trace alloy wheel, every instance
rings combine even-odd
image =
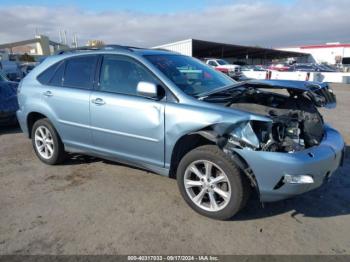
[[[43,126],[39,126],[36,130],[34,139],[36,148],[41,157],[45,159],[49,159],[53,156],[55,148],[54,147],[54,143],[52,135],[50,131],[47,127]]]
[[[187,193],[190,199],[198,206],[203,209],[207,211],[216,212],[226,207],[229,202],[231,198],[231,189],[229,181],[227,176],[223,170],[216,164],[210,161],[206,160],[198,160],[193,162],[186,168],[184,178],[184,185]]]

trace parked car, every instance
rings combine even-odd
[[[10,81],[1,73],[0,74],[0,126],[4,126],[13,125],[17,123],[16,112],[18,109],[17,95],[16,94],[18,83]]]
[[[269,70],[282,71],[289,71],[290,67],[290,65],[282,63],[280,64],[273,64],[268,67]]]
[[[106,46],[90,50],[86,48],[62,52],[47,59],[31,71],[22,81],[18,91],[19,109],[17,114],[22,131],[31,139],[35,153],[42,162],[51,165],[58,164],[65,160],[66,152],[77,152],[125,163],[155,172],[165,176],[176,178],[181,193],[186,202],[198,213],[217,219],[229,219],[243,208],[252,190],[256,190],[262,202],[276,201],[294,196],[319,187],[340,166],[344,150],[344,141],[337,131],[325,123],[317,108],[334,106],[336,102],[334,94],[326,83],[271,80],[237,82],[193,58],[168,51],[150,50],[119,46]],[[289,91],[290,96],[273,93],[277,88]]]
[[[317,71],[322,72],[339,72],[339,68],[338,70],[336,67],[329,65],[323,64],[319,64],[316,66],[320,69]]]
[[[33,62],[29,63],[25,63],[21,64],[20,68],[22,72],[23,77],[24,76],[27,75],[30,71],[34,69],[34,67],[39,63]]]
[[[0,70],[9,80],[19,82],[23,76],[23,74],[20,68],[16,62],[7,60],[2,60],[4,61],[0,61]]]
[[[216,70],[221,72],[237,80],[241,77],[241,69],[240,71],[241,66],[228,63],[228,62],[222,59],[206,58],[204,60],[206,64],[212,67]]]
[[[288,71],[292,71],[307,72],[336,72],[336,70],[325,65],[319,64],[294,64],[289,67]]]

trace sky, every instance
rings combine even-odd
[[[94,0],[58,0],[54,1],[44,0],[0,0],[0,43],[15,41],[32,38],[36,32],[47,35],[53,40],[59,40],[59,30],[66,30],[70,42],[74,33],[78,36],[79,45],[84,45],[88,39],[96,39],[101,40],[108,44],[123,44],[136,46],[149,47],[190,38],[229,43],[268,47],[280,47],[331,42],[350,42],[350,24],[348,18],[350,7],[350,0],[235,0],[176,0],[172,1],[160,0],[113,0]]]

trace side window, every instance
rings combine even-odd
[[[212,61],[209,61],[209,65],[213,66],[217,66],[216,62]]]
[[[62,86],[62,82],[64,71],[65,66],[65,62],[60,62],[62,63],[58,63],[56,68],[55,69],[54,75],[51,77],[48,84],[50,85],[57,86]]]
[[[130,58],[124,56],[112,55],[105,55],[102,64],[100,74],[100,85],[99,89],[102,91],[125,94],[130,95],[135,95],[137,94],[136,90],[137,84],[141,81],[151,82],[159,85],[159,81],[142,65]]]
[[[88,55],[84,56],[80,56],[67,59],[66,62],[63,80],[63,86],[70,87],[80,88],[85,89],[91,89],[92,87],[94,75],[94,70],[96,65],[97,59],[97,55]]]
[[[62,62],[59,62],[51,66],[40,74],[37,78],[38,81],[42,84],[47,85],[53,77],[55,73],[57,68],[61,63]]]

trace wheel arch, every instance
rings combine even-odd
[[[205,128],[196,132],[192,132],[181,137],[176,142],[172,152],[170,165],[169,178],[176,178],[176,172],[178,165],[182,158],[186,154],[197,147],[208,144],[216,145],[226,154],[234,161],[241,170],[245,177],[249,180],[252,187],[256,190],[259,196],[259,189],[257,181],[254,174],[247,161],[239,154],[233,150],[226,149],[225,146],[227,143],[227,137],[211,128]]]
[[[249,181],[251,185],[251,187],[255,190],[259,197],[260,197],[259,185],[256,178],[254,173],[247,161],[238,153],[235,151],[231,150],[227,152],[224,152],[229,155],[229,156],[237,165],[241,170],[245,176]]]
[[[28,137],[31,138],[32,129],[35,122],[41,119],[47,118],[50,122],[51,124],[59,135],[58,130],[55,124],[48,115],[43,113],[39,111],[33,111],[29,113],[28,113],[26,118],[26,122],[28,130]]]
[[[176,171],[179,163],[183,157],[185,155],[190,151],[197,147],[208,144],[215,144],[215,142],[209,138],[211,136],[207,133],[205,137],[205,131],[197,131],[199,132],[195,132],[184,135],[177,140],[173,148],[171,156],[169,175],[170,178],[176,178]]]

